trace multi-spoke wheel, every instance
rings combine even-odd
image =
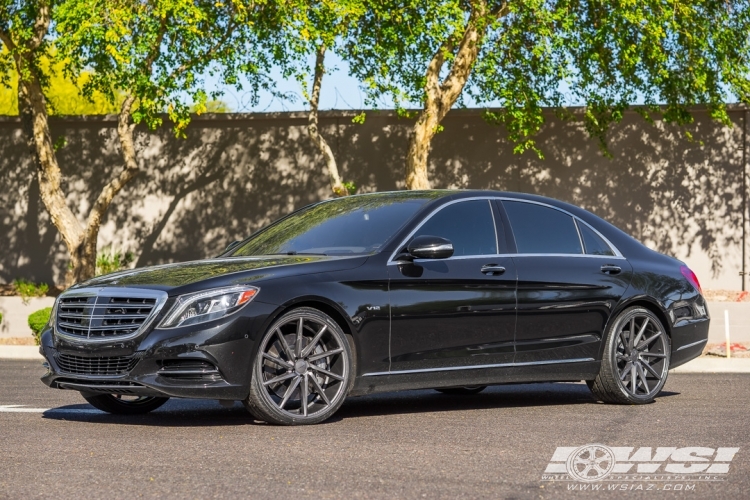
[[[485,390],[487,386],[466,386],[464,387],[442,388],[435,390],[444,394],[453,395],[472,395],[477,394]]]
[[[599,375],[595,380],[587,382],[594,395],[601,400],[607,402],[634,404],[642,404],[652,402],[662,389],[667,379],[670,357],[670,342],[665,330],[658,318],[646,308],[634,307],[622,311],[609,330]]]
[[[300,308],[285,314],[271,326],[262,339],[255,359],[249,396],[244,402],[246,407],[256,418],[272,423],[284,425],[312,424],[321,422],[331,416],[342,404],[350,387],[352,367],[352,353],[348,340],[336,322],[320,311],[310,308]]]
[[[135,396],[102,394],[96,395],[92,394],[82,393],[87,402],[98,409],[109,413],[126,415],[145,414],[158,408],[168,401],[168,397]]]

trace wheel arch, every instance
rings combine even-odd
[[[291,300],[279,306],[273,313],[269,315],[262,327],[262,331],[261,335],[265,333],[270,326],[283,315],[295,309],[306,307],[314,308],[324,313],[333,319],[341,329],[349,341],[353,356],[352,364],[354,369],[353,373],[357,374],[358,346],[357,336],[354,333],[356,329],[347,315],[339,305],[323,297],[317,296],[303,296]],[[257,344],[254,350],[254,355],[257,348]]]
[[[650,311],[657,317],[664,327],[666,333],[671,345],[672,335],[671,326],[667,312],[664,309],[657,301],[647,296],[636,296],[620,303],[616,307],[606,325],[604,330],[599,353],[600,361],[602,358],[610,329],[613,323],[620,314],[627,309],[633,307],[642,307]]]

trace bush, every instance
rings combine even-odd
[[[96,276],[100,275],[107,274],[122,270],[128,267],[134,261],[134,254],[131,252],[122,253],[119,251],[113,251],[110,247],[97,254],[96,267]]]
[[[1,312],[0,315],[0,324],[2,324],[3,316]]]
[[[37,345],[40,345],[40,337],[43,330],[49,321],[52,310],[51,306],[43,309],[33,312],[28,318],[28,324],[33,332]]]
[[[24,304],[28,304],[33,297],[42,297],[46,296],[49,290],[49,286],[45,283],[36,284],[30,281],[23,279],[18,279],[12,282],[14,291],[21,297]]]

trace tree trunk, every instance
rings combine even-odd
[[[332,150],[325,139],[321,136],[318,126],[318,110],[320,93],[323,76],[325,72],[325,67],[324,62],[326,50],[325,44],[321,44],[317,49],[312,90],[310,98],[310,111],[308,117],[308,127],[309,135],[320,151],[324,158],[329,177],[332,192],[337,196],[345,196],[349,194],[348,189],[343,185]]]
[[[22,58],[18,58],[16,65],[19,76],[25,70],[26,78],[19,78],[18,87],[19,111],[24,129],[27,134],[30,150],[36,164],[41,197],[53,224],[58,229],[71,257],[71,269],[66,275],[66,285],[72,285],[76,269],[79,265],[81,256],[80,250],[83,237],[83,227],[68,206],[61,185],[61,172],[57,161],[49,128],[46,102],[39,78],[29,63]]]
[[[19,109],[24,127],[28,133],[30,149],[37,164],[41,197],[50,215],[52,222],[60,233],[70,255],[70,266],[65,278],[66,286],[89,279],[95,275],[97,251],[97,240],[102,219],[114,197],[138,172],[133,135],[134,125],[129,123],[132,105],[135,99],[131,96],[124,101],[121,109],[118,126],[118,132],[125,166],[120,174],[105,186],[92,207],[85,229],[67,205],[65,196],[61,187],[61,173],[56,157],[49,129],[45,98],[39,79],[32,71],[28,71],[29,77],[23,81],[19,80]],[[22,67],[17,63],[20,76]]]
[[[414,125],[409,145],[405,171],[406,189],[431,189],[428,173],[428,160],[432,139],[439,130],[440,124],[447,113],[452,107],[460,95],[471,74],[472,69],[477,59],[480,46],[490,22],[504,13],[507,7],[503,5],[497,12],[489,13],[486,0],[472,0],[471,10],[460,41],[456,40],[452,37],[446,40],[436,52],[427,68],[425,91],[426,95],[425,104]],[[441,83],[440,76],[446,53],[453,53],[457,42],[457,50],[448,74]]]

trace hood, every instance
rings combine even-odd
[[[119,272],[97,277],[76,285],[72,288],[104,286],[140,286],[168,290],[210,280],[216,281],[215,286],[221,286],[225,284],[246,283],[276,276],[331,271],[356,267],[362,264],[367,257],[363,256],[352,257],[297,255],[275,255],[271,256],[217,258],[154,266]]]

